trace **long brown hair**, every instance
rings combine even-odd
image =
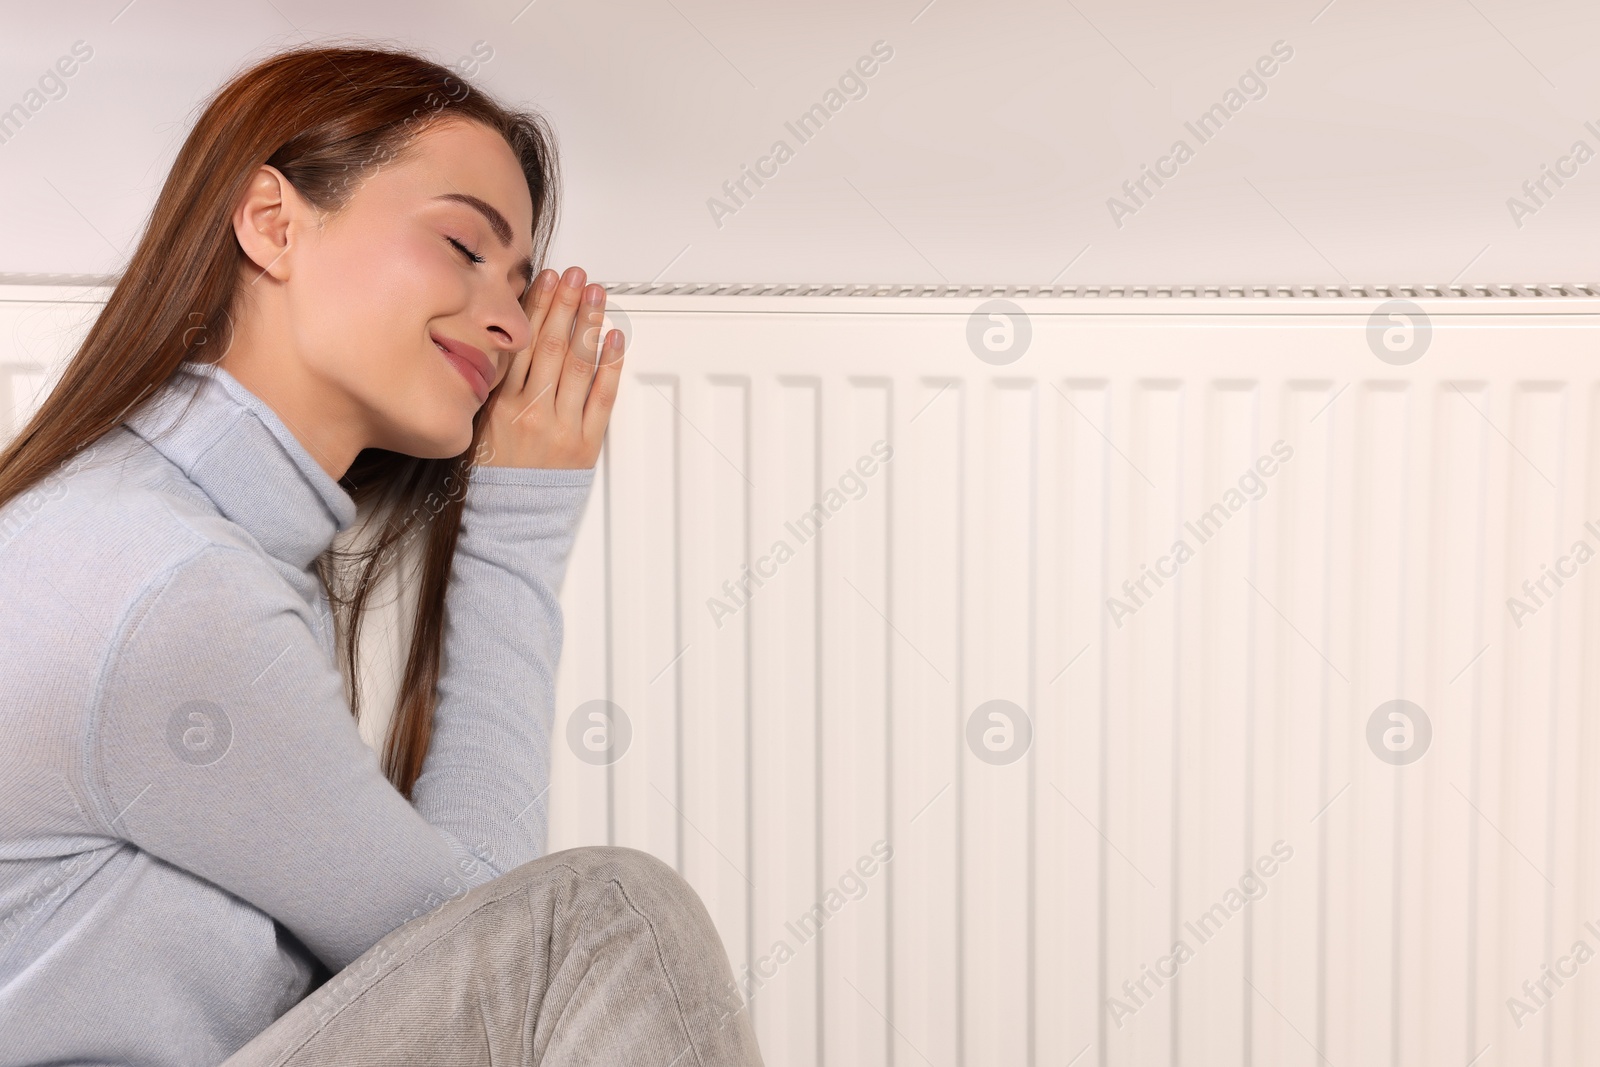
[[[210,99],[175,159],[135,252],[88,334],[33,417],[0,453],[0,508],[118,425],[175,375],[183,361],[214,363],[228,349],[239,270],[247,261],[232,229],[231,214],[257,168],[271,164],[319,211],[337,212],[374,168],[405,158],[417,135],[441,119],[470,119],[501,133],[521,163],[533,202],[533,265],[541,270],[554,227],[558,190],[554,134],[540,115],[504,107],[439,64],[397,47],[333,47],[302,48],[270,56],[232,79]],[[359,505],[374,505],[362,528],[382,523],[381,533],[361,550],[331,548],[315,562],[333,608],[352,715],[361,715],[356,647],[369,598],[378,582],[402,559],[399,549],[419,534],[423,540],[413,634],[382,760],[386,776],[408,800],[429,748],[439,672],[445,596],[473,457],[478,457],[484,405],[474,419],[473,445],[458,458],[425,459],[373,448],[362,451],[339,482]]]

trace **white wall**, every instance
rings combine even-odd
[[[1580,139],[1600,150],[1584,120],[1600,120],[1600,75],[1591,59],[1600,10],[1577,1],[1431,0],[1402,5],[1364,0],[1211,3],[982,3],[953,0],[785,5],[684,0],[587,4],[556,0],[449,3],[283,0],[222,6],[158,0],[97,0],[73,5],[8,5],[0,14],[0,110],[22,101],[45,69],[82,39],[95,54],[0,150],[0,272],[115,273],[123,262],[201,99],[246,63],[301,41],[346,33],[410,43],[452,63],[482,41],[495,52],[475,80],[508,99],[546,109],[560,134],[568,193],[554,257],[608,281],[764,280],[1031,283],[1586,281],[1595,279],[1600,160],[1584,167],[1518,227],[1506,201]],[[801,146],[784,128],[880,39],[895,53],[815,139]],[[1201,145],[1184,128],[1279,39],[1295,53],[1211,142]],[[1137,214],[1114,226],[1106,201],[1184,136],[1196,154]],[[706,202],[782,137],[796,155],[734,215],[715,225]]]

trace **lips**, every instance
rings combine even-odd
[[[458,369],[473,389],[480,403],[486,400],[493,384],[495,367],[485,353],[473,346],[436,334],[430,334],[432,341],[450,363]]]

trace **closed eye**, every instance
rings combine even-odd
[[[466,256],[468,260],[476,264],[481,264],[485,262],[485,258],[473,252],[460,242],[454,238],[447,238],[452,245]]]

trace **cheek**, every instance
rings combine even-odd
[[[397,385],[418,372],[428,351],[427,333],[429,321],[448,315],[453,302],[465,304],[466,284],[439,248],[430,246],[426,236],[389,232],[366,232],[357,240],[329,241],[318,247],[304,278],[304,312],[295,317],[305,326],[304,349],[333,377],[347,377],[341,371],[355,372],[358,379],[369,383],[386,382]],[[422,372],[437,370],[428,364]]]

